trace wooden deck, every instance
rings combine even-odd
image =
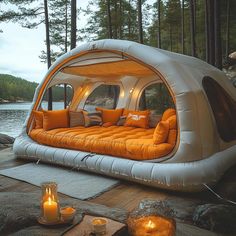
[[[139,205],[140,201],[144,199],[164,200],[168,198],[171,199],[181,199],[184,203],[186,199],[194,202],[194,200],[211,200],[216,199],[209,192],[201,193],[196,194],[196,193],[191,194],[170,192],[141,185],[130,182],[122,181],[120,185],[110,190],[91,200],[88,200],[88,202],[94,203],[112,208],[120,208],[125,210],[129,212]],[[0,175],[0,192],[7,192],[30,193],[34,193],[40,197],[41,191],[40,187],[35,186],[22,181],[6,177]],[[200,236],[214,236],[219,235],[212,232],[201,229],[197,227],[191,225],[178,222],[177,227],[177,236],[185,236],[189,235]],[[0,170],[13,167],[27,163],[26,161],[15,158],[11,149],[7,147],[7,149],[0,150]],[[236,182],[235,167],[231,172],[229,176],[230,181],[232,181],[232,176],[234,177],[234,181]],[[75,200],[75,199],[59,193],[60,198],[66,199]],[[223,183],[224,187],[226,185]],[[179,205],[179,202],[176,203]],[[225,180],[229,181],[228,179]]]
[[[146,198],[160,200],[165,199],[168,195],[168,194],[159,190],[153,188],[147,187],[129,182],[123,182],[118,186],[89,201],[95,203],[105,205],[109,207],[114,207],[121,208],[125,209],[129,211],[133,209],[138,205],[141,200]],[[36,186],[14,179],[3,176],[0,175],[0,192],[38,192],[40,188]],[[9,149],[5,149],[0,152],[0,170],[13,167],[20,165],[25,164],[25,161],[21,160],[15,158],[11,150]],[[61,197],[66,198],[71,198],[64,195],[60,194]]]
[[[145,186],[131,182],[122,181],[121,184],[114,188],[93,199],[87,201],[111,207],[120,208],[130,211],[139,205],[140,201],[143,199],[149,199],[162,200],[168,198],[181,197],[183,194],[179,193],[169,192],[162,190]],[[37,192],[41,189],[39,187],[14,179],[6,177],[0,175],[0,192]],[[27,163],[26,161],[15,158],[10,148],[8,148],[0,151],[0,170],[13,167]],[[198,194],[184,194],[184,198],[185,197],[196,198],[208,198],[208,193],[202,193]],[[66,198],[72,198],[65,195],[60,194],[61,197]]]

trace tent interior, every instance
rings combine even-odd
[[[140,110],[149,109],[156,113],[161,112],[161,107],[158,110],[158,105],[168,108],[169,105],[173,107],[174,102],[171,92],[163,79],[163,77],[155,71],[143,63],[134,61],[133,59],[125,57],[122,55],[109,52],[91,52],[71,61],[63,66],[51,79],[48,88],[54,86],[66,84],[72,88],[73,95],[68,103],[70,103],[70,110],[75,110],[78,108],[87,109],[88,107],[89,100],[95,91],[99,94],[99,89],[106,92],[110,91],[110,96],[116,96],[109,98],[115,100],[113,104],[108,103],[99,105],[106,108],[111,109],[123,107],[135,110]],[[148,100],[150,96],[154,99],[155,93],[160,92],[159,96],[152,104]],[[109,95],[103,93],[102,96],[104,97]]]
[[[138,146],[140,136],[140,145],[143,145],[142,141],[151,146],[147,149],[151,148],[155,149],[152,139],[154,129],[161,118],[165,110],[169,108],[175,108],[174,100],[172,95],[162,76],[147,65],[146,65],[120,53],[108,52],[102,52],[90,52],[72,60],[66,64],[52,76],[48,84],[47,88],[52,88],[52,98],[54,93],[54,88],[60,86],[64,86],[64,107],[58,107],[56,103],[52,103],[52,110],[62,109],[68,107],[70,111],[76,111],[81,109],[86,111],[93,112],[98,107],[109,109],[117,109],[121,108],[134,111],[150,111],[150,115],[149,122],[152,118],[153,125],[149,126],[151,133],[144,132],[135,138]],[[155,150],[151,155],[149,151],[143,153],[141,160],[150,160],[154,161],[169,158],[175,146],[176,140],[170,147],[162,147],[161,154]],[[41,99],[38,108],[46,110],[47,106],[46,101],[48,94],[46,89]],[[34,137],[38,136],[38,132],[30,137],[47,145],[51,145],[48,142],[44,143],[45,137],[40,140]],[[111,154],[118,153],[118,150],[113,152],[105,153],[101,152],[101,154]],[[149,141],[145,140],[145,135],[149,135],[147,137]],[[127,131],[124,127],[124,136]],[[73,144],[71,146],[65,148],[73,148]],[[127,153],[124,157],[130,157]],[[106,138],[110,138],[108,133]],[[126,141],[125,147],[128,145]],[[132,138],[136,133],[135,131]],[[146,154],[149,153],[150,157]],[[89,151],[88,149],[83,151]]]

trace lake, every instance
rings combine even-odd
[[[26,102],[22,103],[10,103],[0,104],[0,133],[6,134],[10,136],[15,137],[19,135],[22,129],[22,127],[24,123],[30,108],[31,104],[30,102]],[[62,102],[53,102],[53,109],[63,109],[64,107],[64,103]],[[42,106],[45,110],[47,107],[47,103],[45,102],[44,101]]]

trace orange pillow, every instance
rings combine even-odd
[[[173,115],[171,116],[165,121],[169,122],[169,128],[172,129],[177,129],[177,120],[176,115]]]
[[[170,117],[174,115],[176,115],[176,113],[175,109],[171,108],[167,108],[169,109],[165,110],[165,112],[164,112],[161,120],[164,121],[165,121]]]
[[[144,110],[146,111],[129,111],[127,115],[126,122],[125,120],[124,126],[138,127],[143,128],[149,128],[148,124],[149,122],[149,117],[150,111],[148,110]]]
[[[33,111],[34,118],[35,122],[35,129],[38,129],[43,128],[43,112],[41,111]]]
[[[101,111],[102,113],[102,119],[103,123],[107,123],[109,122],[113,123],[117,123],[119,119],[122,114],[123,110],[123,108],[119,109],[105,109],[97,107],[96,109],[97,111]]]
[[[104,123],[103,122],[102,127],[110,127],[116,125],[116,123],[108,122]]]
[[[169,122],[167,121],[160,121],[156,127],[153,135],[153,140],[154,144],[158,144],[165,143],[168,137],[169,131]]]
[[[69,113],[68,109],[63,109],[63,110],[45,111],[44,109],[43,114],[43,129],[45,130],[49,130],[57,128],[64,128],[69,127]]]

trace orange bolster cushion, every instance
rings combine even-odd
[[[97,107],[96,109],[97,111],[101,111],[102,113],[102,119],[103,123],[107,123],[109,122],[114,123],[114,124],[118,122],[119,119],[122,114],[123,110],[123,108],[119,109],[106,109]]]
[[[176,115],[174,115],[170,116],[166,121],[170,123],[169,124],[170,129],[177,129],[177,120]]]
[[[126,120],[124,124],[124,126],[138,127],[143,128],[149,128],[149,117],[150,111],[148,110],[144,110],[146,111],[132,111],[128,112],[128,114]]]
[[[175,109],[171,108],[167,108],[169,109],[165,110],[165,112],[164,112],[161,120],[164,121],[165,121],[170,117],[174,115],[176,115],[176,113]]]
[[[69,113],[68,109],[63,109],[63,110],[45,111],[43,111],[43,129],[45,130],[49,130],[57,128],[65,128],[69,127]]]
[[[167,121],[160,121],[156,127],[153,135],[153,140],[154,144],[158,145],[156,144],[166,143],[168,137],[169,131],[169,122]]]
[[[35,122],[35,129],[38,129],[43,128],[43,112],[41,111],[33,111],[34,118]]]

